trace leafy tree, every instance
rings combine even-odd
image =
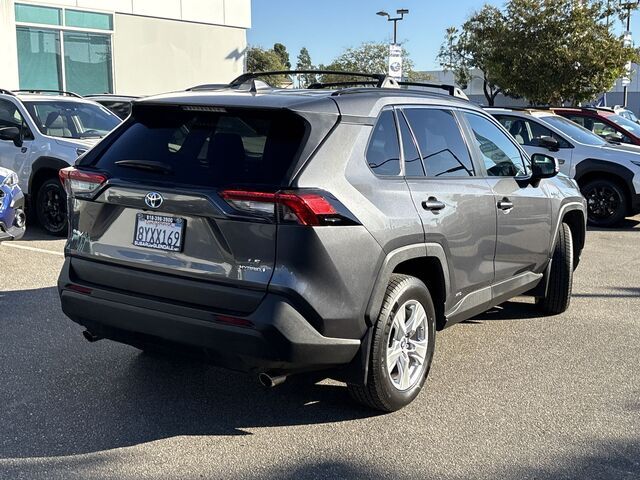
[[[491,106],[500,91],[508,95],[524,97],[534,104],[560,104],[566,101],[577,103],[589,100],[612,87],[616,79],[623,73],[626,62],[635,60],[638,54],[632,49],[623,45],[621,37],[614,34],[610,17],[627,15],[616,2],[601,0],[510,0],[503,11],[487,5],[471,16],[459,30],[453,27],[448,30],[438,56],[441,65],[445,70],[453,71],[457,82],[464,86],[470,81],[472,69],[478,69],[483,76],[485,97]]]
[[[283,64],[282,59],[274,50],[266,50],[259,47],[251,47],[247,49],[246,60],[246,67],[248,72],[277,71],[282,70],[286,70],[286,66]]]
[[[365,42],[358,47],[352,48],[348,48],[339,56],[334,61],[327,65],[321,65],[320,68],[326,70],[345,71],[371,73],[388,73],[388,68],[389,46],[385,43]],[[414,71],[414,64],[403,47],[403,71],[405,76],[411,80],[415,81],[428,79],[430,77],[423,73]],[[358,80],[357,77],[349,78],[349,77],[333,75],[325,75],[321,78],[323,82]]]
[[[504,90],[500,82],[505,64],[503,54],[504,45],[508,40],[508,35],[505,31],[503,14],[498,8],[486,4],[482,9],[470,17],[462,26],[460,30],[454,27],[447,28],[445,40],[441,47],[437,58],[445,71],[452,71],[458,84],[465,89],[472,80],[473,70],[479,70],[483,83],[483,92],[489,106],[493,106],[497,95]]]
[[[287,51],[286,46],[280,43],[275,43],[273,47],[273,51],[280,57],[282,63],[287,70],[291,69],[291,65],[289,55]]]
[[[308,50],[306,47],[302,47],[297,58],[296,69],[301,70],[310,70],[315,69],[312,63],[310,55]],[[302,87],[306,87],[311,84],[317,81],[316,76],[314,75],[300,75],[300,82]]]

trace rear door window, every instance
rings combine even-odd
[[[466,177],[474,175],[472,160],[456,119],[451,111],[427,108],[406,108],[404,111],[417,141],[423,161],[427,177],[448,177],[459,176]]]
[[[278,186],[286,183],[288,170],[296,163],[298,151],[306,134],[306,123],[302,118],[292,113],[281,111],[228,111],[221,108],[219,112],[199,111],[186,111],[178,108],[164,107],[140,106],[135,113],[130,125],[97,160],[88,160],[96,167],[122,179],[151,179],[155,181],[210,187],[224,187],[232,185],[261,185]]]

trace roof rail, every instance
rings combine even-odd
[[[237,87],[251,80],[262,77],[269,76],[300,75],[336,75],[350,77],[367,78],[376,82],[376,87],[381,88],[383,85],[387,76],[383,74],[356,72],[329,70],[285,70],[281,71],[252,72],[241,75],[229,83],[229,88]]]
[[[453,96],[467,100],[469,100],[468,96],[459,88],[454,85],[449,84],[431,83],[427,82],[409,81],[398,81],[398,83],[401,87],[404,86],[410,86],[430,88],[441,89],[447,91],[450,96]]]
[[[64,96],[68,96],[78,98],[83,98],[83,97],[73,92],[65,91],[61,90],[43,89],[23,89],[19,90],[15,90],[14,93],[30,93],[34,94],[49,93],[56,93]]]
[[[196,91],[213,90],[217,90],[227,88],[230,86],[227,84],[200,84],[202,85],[197,85],[186,89],[186,91]]]
[[[0,94],[4,94],[14,96],[16,95],[11,90],[0,88]]]

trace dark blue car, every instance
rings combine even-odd
[[[24,196],[18,184],[18,178],[16,173],[10,170],[0,167],[0,241],[18,239],[22,237],[24,233],[26,225],[26,216],[24,210]]]

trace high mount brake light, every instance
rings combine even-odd
[[[332,218],[338,217],[338,213],[334,207],[325,197],[318,193],[298,192],[287,191],[274,193],[239,190],[225,190],[220,192],[220,196],[235,209],[252,214],[275,216],[279,209],[279,221],[294,221],[302,225],[315,226],[326,224]]]
[[[78,194],[90,194],[96,191],[107,179],[105,175],[87,172],[78,170],[74,167],[67,167],[59,171],[59,178],[67,193],[70,196]]]

